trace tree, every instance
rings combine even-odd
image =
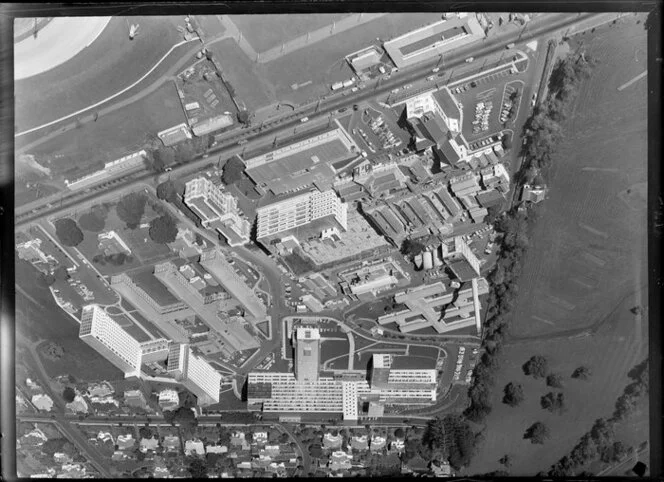
[[[62,395],[63,399],[68,403],[69,403],[73,402],[76,396],[74,389],[68,386],[64,388]]]
[[[495,205],[493,205],[488,208],[487,209],[488,213],[485,219],[486,224],[493,224],[493,223],[501,214],[503,210],[503,204],[501,201],[501,204]]]
[[[526,375],[532,376],[537,379],[546,377],[548,370],[548,361],[545,356],[535,355],[528,360],[523,366],[523,370]]]
[[[239,112],[238,111],[237,117],[238,121],[242,124],[248,124],[250,119],[250,115],[248,111],[247,110],[243,110]]]
[[[224,165],[222,172],[222,180],[226,185],[230,185],[235,183],[241,179],[245,170],[245,166],[241,159],[237,156],[232,156]]]
[[[575,379],[587,380],[592,374],[591,369],[585,366],[581,366],[577,368],[576,368],[572,374],[571,377]]]
[[[74,247],[78,245],[83,241],[84,237],[82,232],[75,221],[69,218],[63,218],[55,221],[56,235],[61,243],[65,245],[65,246]]]
[[[152,429],[148,426],[144,426],[139,428],[139,435],[143,438],[148,439],[152,438],[153,434]]]
[[[506,133],[503,137],[502,140],[502,144],[504,149],[507,150],[512,148],[513,144],[512,137],[511,135]]]
[[[81,228],[87,231],[96,233],[100,232],[104,229],[105,225],[105,214],[103,208],[95,207],[98,209],[93,208],[90,212],[85,213],[79,217],[79,224]]]
[[[192,478],[197,479],[206,477],[207,473],[207,466],[205,460],[197,457],[190,462],[188,469],[191,474]]]
[[[394,433],[394,436],[399,439],[403,439],[404,437],[404,432],[402,428],[397,428]]]
[[[604,449],[601,454],[601,459],[603,462],[610,463],[618,462],[628,455],[629,449],[623,442],[617,441],[610,446]]]
[[[159,172],[163,171],[164,168],[174,163],[175,161],[175,150],[171,147],[160,147],[152,152],[153,165],[153,169]]]
[[[523,388],[521,384],[510,382],[505,386],[504,391],[503,403],[507,404],[513,407],[518,406],[524,399]]]
[[[499,461],[499,463],[507,468],[509,468],[512,464],[512,458],[509,454],[505,454]]]
[[[549,386],[555,388],[562,388],[563,386],[563,378],[561,375],[552,373],[547,376],[546,380],[547,386]]]
[[[550,431],[548,427],[541,422],[536,422],[531,426],[527,429],[524,435],[524,439],[530,439],[532,444],[543,444],[545,440],[550,437]]]
[[[119,218],[126,223],[127,227],[134,230],[139,224],[144,213],[147,200],[146,196],[141,193],[130,193],[121,199],[116,206],[116,212]]]
[[[161,244],[166,244],[175,241],[178,233],[177,225],[174,219],[169,215],[167,214],[154,219],[150,224],[149,236],[154,242]]]
[[[42,272],[38,271],[37,274],[36,282],[37,286],[41,287],[42,288],[47,288],[55,283],[56,279],[52,274],[46,274]]]
[[[429,421],[428,420],[423,438],[423,442],[431,448],[437,449],[445,444],[445,427],[444,420],[438,416],[435,418]]]
[[[405,239],[402,243],[401,248],[401,254],[408,256],[416,256],[424,251],[425,247],[421,242],[409,239]]]
[[[176,188],[174,181],[168,180],[157,186],[156,191],[158,199],[163,200],[170,202],[177,196]]]
[[[562,412],[564,409],[564,394],[561,392],[556,395],[552,392],[550,392],[545,395],[541,397],[540,403],[542,408],[547,410],[551,412]]]

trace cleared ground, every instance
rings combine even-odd
[[[345,17],[350,14],[285,14],[277,15],[231,15],[230,18],[241,31],[243,35],[257,52],[262,52],[305,34],[326,26]]]
[[[639,63],[634,53],[645,48],[645,30],[632,16],[623,26],[607,26],[583,37],[586,52],[600,61],[591,78],[583,84],[575,110],[564,127],[567,141],[555,158],[550,197],[544,204],[535,226],[530,250],[519,285],[520,295],[511,329],[514,340],[504,350],[502,366],[492,393],[493,410],[486,423],[486,438],[466,473],[477,474],[500,469],[498,460],[508,452],[513,459],[511,475],[532,475],[544,470],[568,453],[597,418],[612,416],[616,399],[630,381],[627,373],[647,356],[647,316],[637,317],[629,311],[633,306],[645,304],[645,205],[638,211],[629,210],[616,195],[627,186],[644,180],[646,165],[645,82],[635,84],[619,93],[616,88],[644,71],[643,57]],[[533,354],[549,357],[550,370],[563,376],[567,411],[561,415],[552,414],[540,408],[540,397],[552,390],[543,382],[523,375],[522,366]],[[513,381],[523,384],[525,400],[516,410],[501,403],[504,385]],[[551,429],[551,438],[542,446],[523,439],[523,432],[535,421],[543,421]],[[626,423],[618,427],[617,438],[640,443],[645,437],[641,415],[637,424]],[[546,339],[560,330],[586,327],[595,321],[604,321],[593,336]],[[594,374],[587,382],[570,379],[574,369],[582,365],[588,366]]]
[[[92,44],[70,60],[45,73],[15,83],[15,122],[19,132],[50,121],[99,101],[123,89],[140,78],[175,44],[183,39],[176,26],[184,23],[182,17],[154,16],[150,17],[114,17],[98,38]],[[139,32],[135,40],[129,40],[130,23],[140,25]]]
[[[521,293],[512,330],[515,336],[524,337],[589,326],[605,317],[627,296],[645,286],[642,280],[646,256],[646,205],[642,196],[635,196],[630,203],[624,202],[619,194],[646,181],[647,100],[645,80],[637,82],[619,93],[616,89],[645,70],[644,57],[638,62],[634,52],[639,49],[645,50],[645,31],[630,18],[630,24],[620,27],[602,27],[591,37],[585,35],[584,46],[587,54],[600,60],[589,80],[583,84],[573,111],[564,126],[565,140],[555,158],[550,176],[551,191],[542,206],[531,237],[531,244],[520,283]],[[572,51],[579,44],[572,43]]]

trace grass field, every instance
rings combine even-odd
[[[627,372],[647,356],[647,317],[636,317],[629,309],[644,302],[644,289],[647,284],[645,268],[645,206],[639,211],[631,211],[616,195],[626,187],[644,181],[646,172],[645,82],[634,84],[620,92],[615,89],[645,70],[643,62],[636,62],[635,51],[646,49],[644,28],[631,19],[621,26],[598,28],[595,33],[584,37],[584,50],[600,62],[590,79],[583,84],[573,113],[564,127],[566,141],[554,159],[550,195],[536,221],[528,256],[524,264],[524,274],[519,283],[521,290],[511,328],[514,340],[505,347],[502,364],[492,396],[493,410],[486,422],[486,438],[466,473],[477,474],[500,469],[498,461],[507,452],[513,457],[511,475],[532,475],[544,470],[568,453],[597,418],[611,416],[617,398],[629,382]],[[540,409],[539,398],[550,391],[543,381],[526,377],[520,366],[536,353],[548,357],[550,370],[565,377],[564,393],[568,410],[560,416]],[[543,445],[534,445],[522,438],[526,428],[539,419],[551,428],[551,438]],[[523,384],[525,400],[516,410],[501,403],[503,386],[512,381]],[[621,424],[616,438],[640,443],[645,437],[642,420],[637,424]],[[574,338],[550,337],[557,331],[587,326],[595,321],[602,321],[594,335]],[[581,364],[590,367],[594,375],[586,382],[570,379],[572,371]]]
[[[137,151],[148,143],[151,136],[162,130],[183,122],[186,120],[178,99],[174,83],[167,82],[154,92],[137,102],[100,117],[96,122],[88,123],[79,128],[65,132],[35,147],[31,152],[46,159],[45,166],[51,169],[54,175],[69,170],[74,166],[84,169],[90,163],[114,160],[128,153]]]
[[[257,52],[262,52],[305,34],[330,25],[350,14],[286,14],[278,15],[272,14],[270,15],[233,15],[229,17],[241,31],[243,35]]]
[[[32,299],[27,298],[20,292],[16,292],[16,330],[24,335],[55,342],[65,350],[62,359],[56,361],[43,359],[43,363],[49,375],[53,377],[63,374],[72,374],[81,380],[92,380],[105,379],[109,380],[122,379],[124,375],[116,368],[78,338],[80,326],[77,322],[57,306],[49,290],[36,286],[34,282],[34,269],[29,263],[17,259],[16,266],[16,284],[28,292]]]
[[[639,209],[633,209],[619,198],[619,193],[646,181],[646,81],[640,81],[617,93],[616,88],[633,78],[645,69],[644,63],[635,61],[635,49],[645,49],[645,30],[630,19],[631,24],[620,27],[602,27],[590,38],[586,35],[584,45],[587,54],[600,60],[591,78],[582,85],[577,102],[565,126],[565,140],[554,160],[549,182],[551,189],[547,200],[543,203],[531,237],[531,244],[520,283],[521,292],[512,332],[517,336],[544,334],[591,325],[610,313],[623,298],[645,286],[644,276],[646,249],[646,203],[641,201]]]
[[[342,357],[336,365],[338,366],[339,362],[343,365],[347,365],[347,355],[349,351],[349,344],[347,340],[325,340],[324,337],[321,341],[320,354],[321,365],[326,361],[338,357]]]
[[[127,87],[144,75],[173,45],[182,40],[180,33],[176,30],[177,25],[184,23],[182,17],[152,16],[150,17],[114,17],[95,41],[72,59],[53,69],[33,77],[17,82],[15,86],[16,101],[15,108],[15,120],[20,132],[76,111],[88,105],[93,104]],[[140,24],[139,33],[133,42],[128,38],[129,22]],[[170,63],[178,60],[174,58]]]

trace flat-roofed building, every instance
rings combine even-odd
[[[442,256],[445,263],[459,280],[463,282],[468,281],[479,276],[480,272],[480,265],[479,260],[460,236],[456,236],[447,241],[442,244]]]
[[[88,305],[83,307],[79,334],[79,338],[95,350],[124,373],[125,377],[140,376],[141,359],[142,353],[141,344],[129,334],[98,305]]]
[[[208,179],[204,177],[198,177],[186,183],[184,199],[185,204],[194,211],[201,220],[204,227],[216,230],[224,236],[230,246],[240,246],[249,243],[251,226],[248,220],[242,217],[237,205],[237,199],[229,193],[224,191]]]
[[[296,348],[296,354],[295,373],[296,377],[299,382],[314,382],[319,378],[320,362],[320,333],[318,329],[307,327],[297,327],[294,333],[294,344]]]
[[[465,283],[455,290],[447,290],[446,286],[441,282],[424,285],[395,294],[394,298],[395,302],[405,304],[407,308],[396,312],[381,316],[376,320],[382,325],[396,322],[401,332],[410,332],[432,326],[439,333],[444,333],[462,328],[475,326],[480,315],[479,311],[480,305],[475,303],[475,298],[488,293],[488,282],[483,278],[477,278],[476,284]]]
[[[486,35],[474,15],[462,18],[458,17],[439,21],[417,29],[384,43],[384,48],[397,67],[402,68],[440,56],[486,37]]]
[[[171,146],[192,138],[191,132],[189,128],[184,122],[180,124],[165,130],[159,132],[157,135],[166,147]]]
[[[371,384],[372,388],[379,388],[389,390],[395,390],[399,389],[408,390],[413,389],[436,390],[437,382],[437,373],[434,360],[430,363],[424,362],[417,358],[411,358],[404,356],[396,356],[389,354],[374,354],[372,358]],[[432,395],[435,400],[435,393]]]
[[[239,301],[246,310],[245,316],[252,322],[260,322],[265,320],[267,316],[267,310],[261,298],[249,287],[226,259],[223,253],[218,247],[202,252],[200,259],[200,263],[224,288],[231,296]]]
[[[312,190],[305,193],[296,195],[270,204],[257,209],[257,239],[265,244],[273,240],[280,239],[292,234],[296,235],[301,228],[320,220],[318,234],[328,227],[336,227],[347,230],[347,204],[342,202],[333,190],[322,191]]]
[[[168,358],[167,370],[172,375],[190,391],[196,395],[198,399],[198,404],[202,406],[210,405],[219,402],[221,383],[222,377],[211,365],[202,358],[194,354],[188,344],[173,343],[170,347]]]
[[[380,63],[381,59],[381,55],[373,46],[356,54],[357,55],[346,57],[354,71],[358,74],[367,69],[371,67]]]

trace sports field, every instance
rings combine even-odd
[[[512,330],[515,337],[527,337],[586,327],[599,322],[616,308],[624,298],[636,292],[645,293],[646,237],[646,203],[639,195],[630,203],[624,202],[620,195],[646,181],[647,135],[647,103],[645,78],[620,91],[616,89],[645,70],[644,57],[639,61],[633,52],[646,49],[646,36],[643,28],[630,17],[628,25],[599,27],[594,34],[583,37],[585,53],[599,60],[591,78],[583,84],[573,111],[564,125],[565,140],[555,157],[549,183],[551,188],[548,198],[542,205],[531,238],[531,242],[520,283],[520,294]],[[573,42],[572,51],[579,45]]]
[[[329,25],[349,15],[348,14],[271,14],[269,15],[231,15],[230,18],[241,31],[243,35],[257,52],[262,52],[305,34]]]
[[[170,48],[183,39],[176,28],[178,24],[184,24],[182,17],[154,16],[150,17],[114,17],[98,38],[92,44],[70,60],[46,72],[15,83],[15,121],[20,131],[45,123],[97,102],[125,88],[140,78],[162,58]],[[129,24],[140,24],[138,35],[134,40],[129,40]],[[166,64],[178,60],[169,58]]]

